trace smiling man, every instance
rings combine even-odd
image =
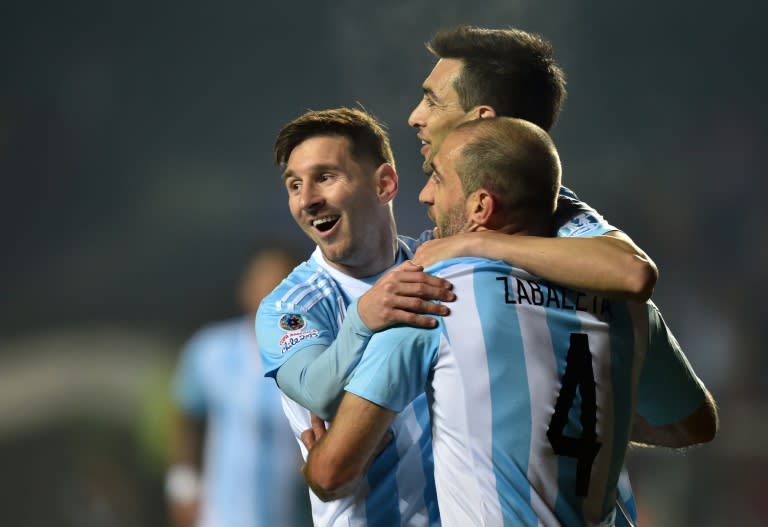
[[[372,333],[396,322],[434,328],[435,319],[417,314],[445,315],[449,309],[429,299],[449,301],[455,298],[447,281],[426,274],[409,261],[417,241],[397,236],[391,202],[398,191],[398,178],[387,135],[375,120],[360,110],[341,108],[307,113],[288,123],[279,133],[275,145],[275,161],[282,167],[289,208],[296,223],[317,246],[310,259],[299,266],[263,301],[257,315],[256,330],[267,375],[274,377],[283,394],[283,407],[297,440],[311,424],[310,411],[328,420],[332,417],[343,394],[343,387],[355,367]],[[354,527],[439,526],[439,516],[434,490],[431,445],[426,398],[423,394],[398,415],[392,425],[393,439],[371,465],[366,479],[345,490],[348,497],[325,504],[310,492],[314,525]],[[395,266],[371,291],[382,293],[356,301],[389,269]]]
[[[497,116],[525,119],[548,132],[557,120],[567,95],[565,74],[555,59],[552,45],[540,36],[517,28],[499,29],[459,26],[438,31],[426,46],[438,60],[422,85],[423,96],[408,118],[408,124],[416,129],[425,165],[425,171],[429,173],[429,160],[453,128],[464,122]],[[577,211],[586,212],[586,221],[558,231],[556,237],[529,236],[519,237],[511,244],[507,237],[491,231],[429,242],[419,250],[416,261],[425,265],[457,255],[486,256],[501,259],[548,279],[597,292],[643,301],[650,298],[658,276],[655,264],[626,234],[612,226],[597,232],[590,228],[589,222],[599,222],[603,218],[590,207],[577,200],[574,193],[563,187],[559,196],[557,226]]]

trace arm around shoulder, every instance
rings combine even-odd
[[[658,270],[652,260],[621,231],[611,231],[603,235],[547,237],[503,234],[499,230],[465,233],[426,242],[416,252],[415,262],[426,267],[440,260],[460,256],[473,256],[501,260],[548,280],[576,289],[581,289],[642,302],[650,298],[658,278]]]
[[[694,412],[685,418],[675,423],[655,426],[638,414],[634,417],[631,439],[632,444],[648,446],[659,446],[673,448],[682,448],[713,441],[719,429],[719,416],[716,404],[710,393],[707,391],[704,403]]]

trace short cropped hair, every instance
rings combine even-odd
[[[463,67],[453,86],[465,112],[478,105],[488,105],[494,108],[497,115],[520,118],[531,122],[548,131],[555,123],[567,96],[565,74],[554,58],[552,45],[539,35],[518,29],[489,29],[463,25],[437,32],[427,46],[428,50],[439,58],[460,59],[463,63]]]
[[[517,224],[529,224],[548,221],[555,212],[561,177],[561,165],[555,145],[545,131],[532,123],[519,119],[504,117],[471,120],[461,124],[452,132],[465,131],[469,133],[454,166],[461,181],[465,198],[482,187],[492,193],[502,207],[508,220]]]
[[[285,166],[294,148],[309,138],[320,136],[339,136],[348,138],[352,146],[351,155],[358,160],[367,160],[378,166],[386,162],[395,167],[394,159],[388,135],[383,126],[372,116],[364,111],[352,108],[343,107],[318,111],[309,111],[288,123],[280,130],[276,138],[273,149],[275,165]]]

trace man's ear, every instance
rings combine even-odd
[[[468,207],[468,219],[475,224],[486,228],[490,225],[494,215],[498,207],[498,203],[492,194],[488,190],[481,188],[474,192],[467,201]]]
[[[486,105],[482,105],[477,107],[478,118],[487,118],[496,117],[497,113],[493,107]]]
[[[398,187],[398,176],[394,167],[388,163],[382,163],[377,169],[375,173],[375,177],[377,192],[380,202],[385,203],[392,201],[397,193]]]

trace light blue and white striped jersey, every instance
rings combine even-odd
[[[423,393],[403,407],[391,426],[394,439],[374,461],[357,490],[346,498],[324,503],[309,490],[314,525],[353,527],[439,526],[439,515],[434,487],[430,429],[426,397]],[[277,369],[291,356],[305,346],[323,345],[327,347],[335,340],[349,304],[370,288],[378,276],[362,280],[350,277],[329,266],[317,248],[311,258],[296,268],[262,303],[258,311],[256,326],[267,375],[274,376]],[[310,412],[283,394],[283,407],[304,456],[308,454],[300,440],[300,434],[311,426]],[[412,256],[413,240],[402,238],[399,262]]]
[[[279,391],[271,380],[265,380],[250,316],[205,326],[193,336],[183,350],[173,380],[173,394],[176,404],[187,414],[206,419],[206,431],[203,474],[204,491],[199,527],[248,527],[299,526],[307,517],[308,504],[304,492],[304,482],[299,470],[301,460],[291,440],[292,434],[280,409]]]
[[[665,378],[678,384],[667,387],[664,397],[676,400],[675,408],[650,416],[657,422],[674,422],[690,414],[704,402],[703,384],[687,382],[695,377],[679,348],[669,346],[670,339],[656,338],[667,331],[654,305],[616,301],[551,285],[502,262],[473,258],[459,258],[436,264],[429,271],[451,281],[458,299],[434,331],[400,326],[373,335],[346,390],[396,412],[426,388],[431,407],[436,484],[443,526],[581,526],[614,525],[617,485],[636,407],[642,416],[643,404],[636,404],[636,396],[659,386],[642,386],[659,377],[658,368],[666,368]]]

